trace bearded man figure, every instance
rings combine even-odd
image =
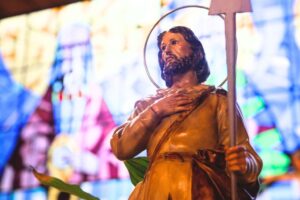
[[[126,160],[132,158],[146,149],[149,160],[149,165],[144,179],[136,187],[128,199],[135,200],[198,200],[202,199],[209,200],[227,200],[231,198],[230,181],[229,172],[233,172],[237,175],[238,187],[238,198],[243,200],[255,198],[259,188],[258,177],[262,167],[262,161],[250,145],[248,135],[244,126],[240,112],[237,113],[237,146],[229,147],[229,130],[228,109],[226,91],[202,84],[210,74],[205,57],[205,53],[201,43],[190,29],[186,27],[178,26],[158,35],[158,43],[159,51],[158,56],[162,78],[166,81],[167,89],[161,89],[154,95],[136,102],[134,112],[124,124],[117,128],[111,140],[112,151],[119,160]]]

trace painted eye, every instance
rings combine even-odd
[[[164,51],[166,48],[165,44],[164,46],[161,46],[161,50]]]
[[[171,43],[173,45],[177,44],[177,41],[176,40],[172,40]]]

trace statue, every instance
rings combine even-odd
[[[135,188],[129,198],[130,200],[183,199],[217,199],[231,199],[229,173],[235,172],[238,183],[238,199],[254,199],[259,189],[258,176],[262,167],[262,161],[250,145],[248,135],[243,123],[241,114],[237,108],[237,145],[230,148],[229,139],[228,98],[225,90],[203,84],[210,73],[203,48],[201,43],[188,27],[178,26],[158,35],[158,45],[159,51],[158,56],[161,72],[161,77],[166,81],[167,89],[159,89],[156,94],[136,102],[134,111],[127,121],[116,129],[111,140],[112,151],[118,159],[123,160],[130,159],[146,149],[149,163],[144,179]]]

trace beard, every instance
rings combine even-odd
[[[173,56],[172,54],[173,58],[170,62],[166,63],[164,63],[163,72],[164,77],[165,77],[168,79],[175,75],[183,74],[190,70],[194,65],[195,64],[194,60],[194,54],[192,54],[189,56],[181,58],[177,58],[174,54]]]

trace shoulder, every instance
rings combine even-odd
[[[219,95],[227,97],[227,93],[228,93],[225,89],[221,88],[216,88],[215,92],[218,96]]]
[[[149,106],[155,102],[157,100],[172,92],[173,92],[173,90],[169,88],[165,88],[167,89],[158,89],[154,95],[149,95],[148,97],[141,99],[137,101],[136,101],[134,106],[136,111],[140,112],[144,110]]]
[[[226,101],[227,99],[228,93],[225,89],[221,88],[215,88],[215,90],[211,91],[210,94],[211,97],[217,99],[215,100],[219,100],[221,99],[222,101]]]
[[[210,97],[218,99],[220,98],[223,99],[227,99],[227,93],[228,93],[225,89],[221,88],[212,88],[214,89],[210,89],[208,92]]]
[[[221,88],[215,88],[214,90],[210,91],[207,97],[207,102],[213,107],[218,107],[222,105],[226,105],[228,100],[227,93],[228,93],[225,89]]]
[[[143,107],[151,105],[154,101],[154,99],[150,96],[151,97],[147,97],[139,100],[135,102],[134,106],[135,108],[139,107]]]
[[[134,107],[136,112],[137,111],[138,113],[143,111],[144,110],[152,104],[159,98],[157,95],[152,95],[147,97],[146,97],[135,102]]]
[[[217,87],[209,85],[201,84],[202,85],[198,85],[194,87],[195,89],[203,92],[203,91],[207,93],[219,95],[223,96],[227,96],[227,91],[224,89],[220,87]]]

